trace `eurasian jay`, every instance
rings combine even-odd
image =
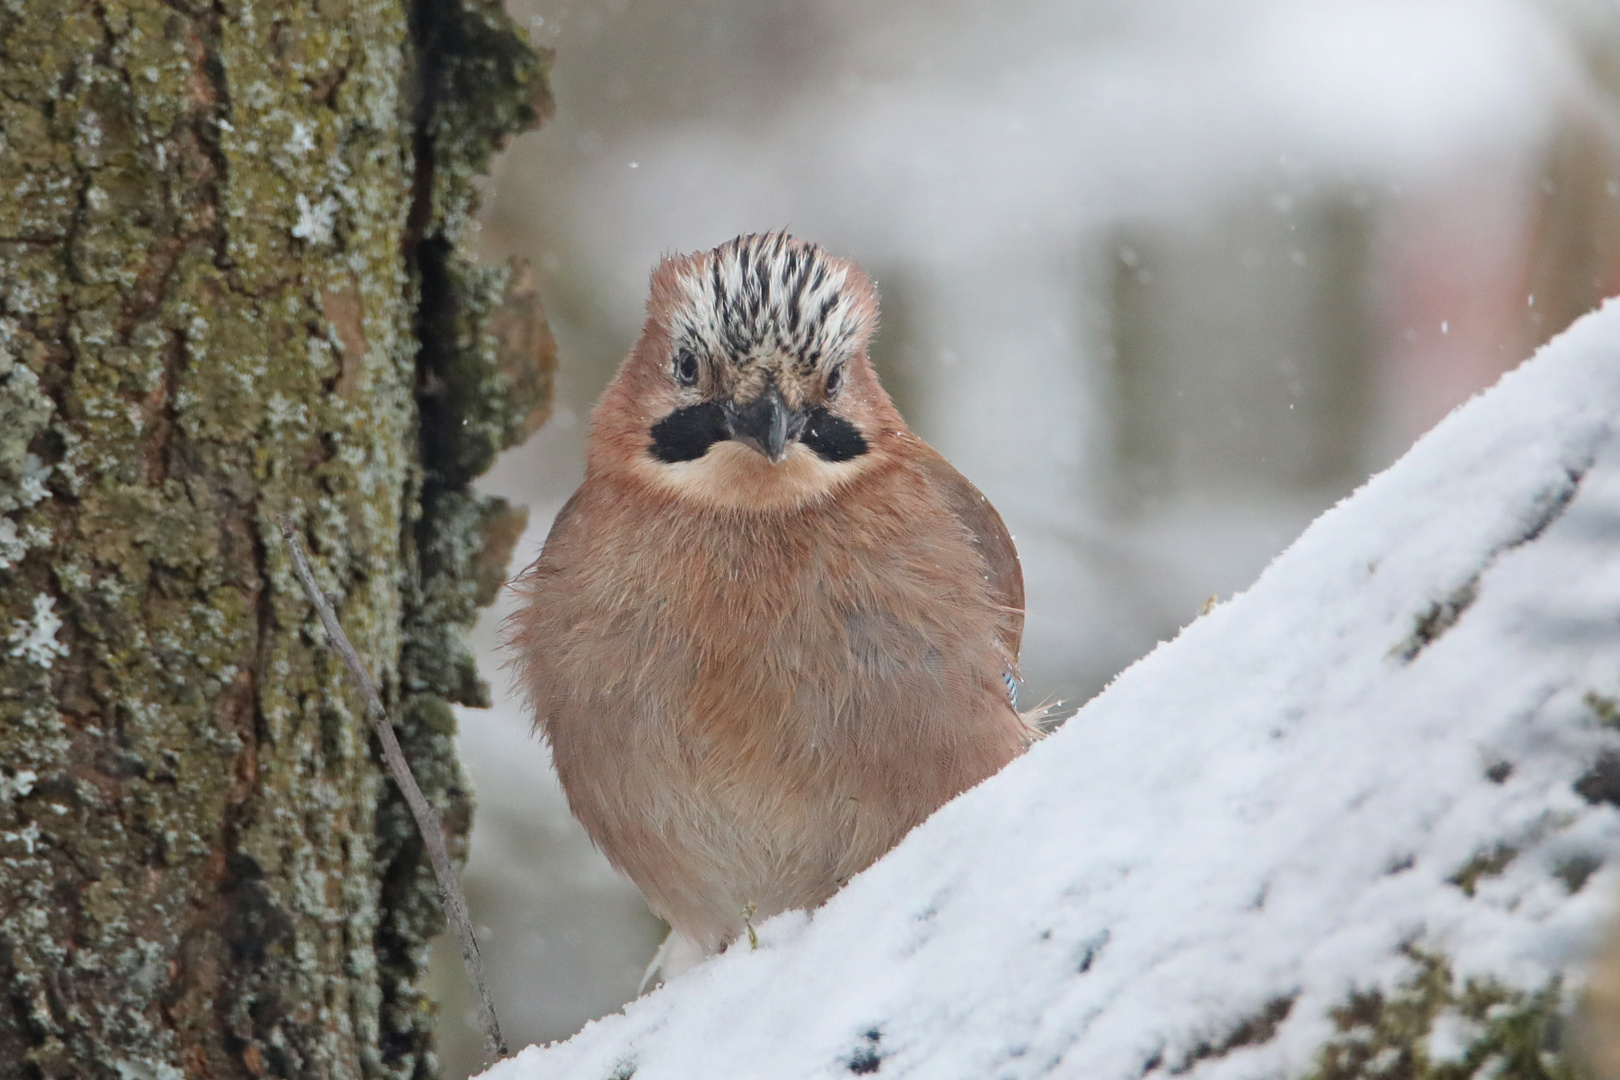
[[[993,507],[974,486],[908,428],[878,381],[867,355],[878,314],[875,288],[858,267],[782,232],[738,237],[711,251],[664,259],[653,272],[646,325],[592,414],[585,481],[559,513],[538,559],[514,584],[521,602],[505,628],[510,659],[574,813],[612,863],[635,883],[691,955],[718,952],[760,918],[820,904],[948,800],[1004,767],[1036,737],[1035,723],[1017,711],[1015,691],[1025,598],[1014,542]]]

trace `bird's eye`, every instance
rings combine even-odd
[[[825,394],[830,397],[835,394],[843,384],[843,367],[841,365],[832,369],[827,377]]]
[[[682,386],[692,386],[696,384],[698,377],[698,362],[695,356],[689,351],[683,349],[677,354],[674,366],[676,379]]]

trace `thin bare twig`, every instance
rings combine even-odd
[[[499,1026],[465,899],[445,844],[439,815],[422,793],[403,754],[375,684],[361,658],[342,629],[330,600],[317,584],[290,517],[284,514],[280,519],[282,535],[290,553],[297,578],[322,621],[329,642],[343,658],[366,703],[367,711],[382,745],[384,759],[412,811],[437,878],[443,910],[458,939],[469,985],[477,1003],[487,1051],[499,1060],[510,1053]]]

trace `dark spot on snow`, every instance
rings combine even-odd
[[[1500,842],[1477,853],[1462,867],[1446,880],[1461,889],[1466,896],[1474,897],[1479,880],[1500,875],[1519,853],[1517,848],[1504,842]]]
[[[1504,550],[1519,546],[1537,539],[1567,511],[1579,489],[1585,470],[1585,466],[1579,470],[1566,470],[1567,483],[1555,489],[1542,493],[1532,517],[1519,537],[1505,545]]]
[[[1485,777],[1491,782],[1499,785],[1504,783],[1512,775],[1513,767],[1511,762],[1503,760],[1491,764],[1485,771]]]
[[[1158,1069],[1163,1063],[1163,1052],[1161,1048],[1160,1050],[1154,1052],[1144,1063],[1140,1075],[1144,1077]]]
[[[606,1080],[632,1080],[637,1070],[636,1062],[629,1060],[625,1060],[620,1062]]]
[[[874,1074],[879,1072],[883,1058],[879,1048],[882,1038],[882,1031],[880,1027],[875,1027],[864,1033],[862,1044],[856,1047],[846,1064],[848,1072],[859,1075]]]
[[[1084,974],[1089,972],[1111,937],[1108,930],[1101,933],[1081,945],[1076,964],[1077,973]]]
[[[1485,572],[1502,554],[1539,538],[1569,507],[1578,491],[1584,474],[1583,470],[1566,470],[1566,483],[1540,493],[1523,528],[1518,535],[1489,552],[1478,571],[1444,598],[1434,602],[1414,619],[1413,634],[1392,649],[1390,655],[1409,664],[1425,649],[1454,627],[1478,597],[1480,580]]]
[[[1589,853],[1576,853],[1562,859],[1554,866],[1553,873],[1565,886],[1571,895],[1579,892],[1593,873],[1602,865],[1602,859]]]
[[[1387,867],[1385,873],[1391,876],[1410,870],[1415,866],[1416,859],[1415,854],[1408,852],[1393,859]]]
[[[1262,1044],[1270,1040],[1290,1014],[1298,992],[1289,995],[1275,997],[1268,1001],[1261,1011],[1242,1022],[1228,1035],[1218,1049],[1223,1053],[1240,1047]]]
[[[1425,611],[1416,617],[1412,634],[1392,651],[1403,663],[1410,663],[1425,649],[1454,627],[1478,596],[1479,576],[1475,575],[1443,600],[1436,601]]]
[[[1600,694],[1595,691],[1590,691],[1584,696],[1583,701],[1592,712],[1601,725],[1612,728],[1620,728],[1620,701]]]
[[[931,921],[938,915],[941,908],[951,896],[952,891],[950,886],[937,891],[913,917],[916,922],[923,923]]]
[[[1332,1016],[1336,1024],[1342,1031],[1349,1032],[1359,1028],[1374,1028],[1383,1014],[1385,1003],[1384,995],[1376,989],[1367,991],[1351,991],[1344,1005],[1332,1010]]]
[[[1604,750],[1598,757],[1590,769],[1574,784],[1574,790],[1591,804],[1604,803],[1620,806],[1620,751]]]
[[[1244,1047],[1262,1044],[1271,1040],[1282,1023],[1287,1019],[1298,996],[1298,991],[1291,994],[1278,996],[1267,1001],[1260,1011],[1243,1020],[1220,1040],[1200,1042],[1183,1061],[1169,1070],[1173,1074],[1181,1074],[1191,1071],[1199,1062],[1224,1056],[1234,1050]]]

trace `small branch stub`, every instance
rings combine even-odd
[[[383,751],[383,758],[413,813],[437,879],[444,915],[457,936],[470,988],[477,1004],[487,1050],[496,1059],[509,1056],[508,1046],[502,1034],[482,966],[481,958],[459,879],[448,854],[438,813],[423,795],[404,756],[376,686],[359,655],[341,627],[332,604],[316,582],[290,516],[282,515],[279,522],[298,580],[320,618],[332,647],[344,658],[352,680],[361,693]]]

